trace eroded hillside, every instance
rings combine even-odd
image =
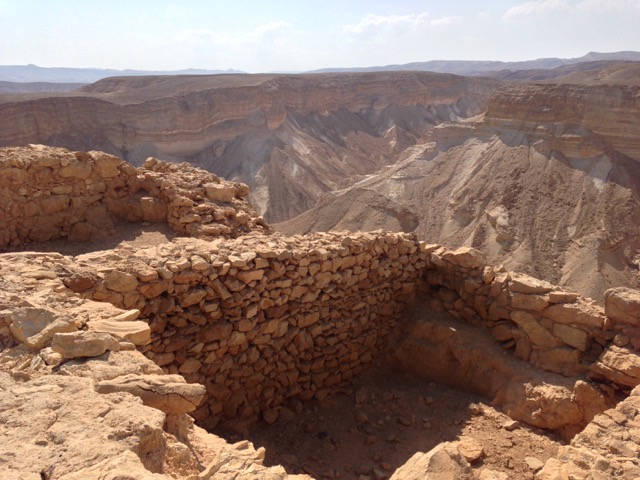
[[[486,114],[473,119],[438,126],[405,152],[394,166],[322,199],[315,208],[277,228],[286,233],[348,228],[357,229],[384,228],[415,232],[426,240],[460,246],[473,246],[486,252],[494,261],[576,289],[585,295],[602,300],[603,291],[615,285],[638,285],[640,281],[640,150],[640,125],[634,120],[640,111],[640,87],[632,85],[582,85],[548,83],[544,84],[510,85],[499,90],[491,97]]]
[[[247,183],[252,191],[251,200],[258,212],[271,222],[286,220],[311,208],[322,195],[396,161],[397,155],[435,125],[472,116],[485,110],[488,97],[499,83],[493,80],[420,72],[390,72],[371,74],[261,75],[230,75],[117,78],[105,79],[71,94],[48,95],[0,95],[0,147],[36,143],[86,150],[98,149],[120,156],[139,166],[150,154],[169,161],[189,161],[229,179]]]

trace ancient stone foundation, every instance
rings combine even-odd
[[[215,175],[185,164],[180,166],[170,164],[151,158],[138,169],[116,157],[100,152],[70,152],[64,149],[50,149],[39,145],[25,148],[0,150],[0,249],[8,246],[15,247],[31,242],[43,242],[63,237],[71,241],[88,241],[109,236],[118,221],[137,222],[167,223],[176,233],[195,236],[231,237],[252,231],[269,231],[268,227],[243,198],[249,193],[247,185],[223,181]]]
[[[148,357],[169,372],[183,374],[188,381],[204,384],[207,389],[208,401],[193,415],[205,425],[214,426],[221,418],[248,417],[260,412],[272,419],[285,398],[323,399],[373,360],[385,346],[385,340],[414,296],[426,263],[426,255],[410,235],[377,232],[373,234],[317,234],[311,237],[290,239],[249,235],[232,242],[177,241],[171,244],[139,251],[120,259],[109,253],[110,266],[84,296],[125,308],[139,310],[151,327],[151,344],[143,348]],[[98,254],[78,257],[80,264],[104,264]],[[69,283],[82,276],[84,271],[68,269]]]
[[[360,371],[394,347],[419,352],[442,331],[402,319],[406,312],[446,312],[467,329],[490,333],[494,347],[514,361],[528,362],[532,371],[544,371],[553,388],[537,388],[541,377],[523,377],[517,394],[505,391],[491,399],[498,405],[507,405],[524,422],[574,435],[596,416],[640,384],[640,293],[624,288],[609,290],[604,310],[589,300],[542,281],[488,265],[483,255],[472,248],[448,249],[418,241],[413,235],[378,231],[366,233],[337,232],[287,238],[277,234],[264,235],[268,229],[242,199],[244,188],[226,183],[187,166],[171,166],[151,159],[139,170],[107,156],[32,148],[18,161],[10,150],[0,153],[0,182],[5,186],[1,208],[4,224],[0,246],[65,237],[80,240],[108,233],[110,224],[92,220],[166,221],[176,232],[198,236],[140,248],[124,247],[69,257],[58,254],[15,253],[2,256],[3,289],[0,296],[0,337],[4,348],[20,344],[30,359],[11,368],[94,378],[94,391],[106,395],[127,391],[170,416],[191,413],[201,425],[212,427],[225,420],[262,418],[273,423],[287,398],[323,399],[339,391]],[[438,379],[438,362],[418,362],[404,355],[417,374]],[[627,430],[620,429],[625,452],[638,454],[640,447]],[[578,457],[567,451],[557,467],[571,472]],[[116,360],[143,353],[148,360],[135,359],[135,371]],[[156,459],[142,464],[159,472],[163,467]],[[444,356],[456,357],[453,345]]]

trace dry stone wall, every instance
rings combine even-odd
[[[206,242],[190,239],[132,253],[118,261],[110,251],[108,263],[100,260],[100,254],[77,257],[79,265],[110,264],[84,295],[128,309],[138,309],[151,326],[152,341],[145,349],[147,355],[168,372],[181,374],[189,381],[203,384],[207,389],[208,401],[193,415],[205,425],[213,426],[222,418],[247,418],[261,412],[268,421],[274,421],[283,402],[289,397],[322,399],[350,379],[375,358],[408,303],[412,301],[427,263],[418,243],[412,235],[377,232],[353,234],[333,233],[291,238],[249,235],[235,241]],[[80,290],[87,287],[85,271],[68,271],[65,283]]]
[[[166,163],[150,157],[140,169],[118,158],[101,152],[70,152],[65,149],[40,146],[0,149],[0,225],[0,247],[14,247],[31,242],[44,242],[57,238],[66,238],[72,241],[86,241],[111,235],[117,221],[167,223],[177,233],[183,235],[213,237],[217,236],[236,237],[250,231],[271,231],[244,198],[249,193],[247,185],[227,182],[212,174],[186,164],[178,165]]]
[[[452,315],[480,327],[490,328],[495,339],[517,356],[539,368],[569,376],[589,376],[598,380],[606,380],[616,387],[627,390],[640,384],[640,292],[622,287],[607,291],[604,309],[592,301],[544,281],[488,265],[485,257],[477,250],[466,248],[451,251],[438,245],[424,246],[430,266],[425,273],[426,289],[431,297],[430,307],[435,310],[445,310]]]

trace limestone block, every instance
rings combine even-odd
[[[555,304],[562,303],[569,303],[573,302],[577,299],[579,295],[577,293],[571,292],[557,291],[553,291],[548,294],[548,298],[550,302]]]
[[[138,282],[136,276],[125,272],[114,270],[107,274],[104,279],[104,286],[110,290],[121,293],[130,292],[136,289]]]
[[[206,343],[215,341],[224,340],[228,339],[233,331],[233,325],[230,323],[219,323],[217,324],[209,325],[202,329],[199,333],[199,338]]]
[[[234,182],[233,184],[236,191],[236,195],[239,197],[243,198],[249,195],[250,191],[249,186],[243,183],[239,182]]]
[[[462,436],[459,441],[457,445],[459,451],[468,462],[472,463],[480,459],[484,454],[484,450],[482,444],[475,438],[466,436]]]
[[[511,340],[513,337],[512,328],[507,325],[503,324],[498,324],[492,328],[491,334],[494,339],[501,342]]]
[[[69,208],[70,201],[70,197],[67,195],[53,195],[49,197],[42,200],[40,204],[43,213],[47,215],[54,213],[63,211]]]
[[[555,290],[554,286],[548,282],[520,273],[512,273],[509,285],[511,291],[526,294],[543,294]]]
[[[614,382],[625,386],[634,387],[640,385],[640,355],[624,347],[619,347],[615,345],[610,345],[601,355],[598,361],[592,365],[591,370],[596,374],[601,375]]]
[[[247,284],[253,281],[257,281],[261,280],[264,276],[265,270],[257,269],[255,270],[242,270],[237,273],[236,277],[242,281]]]
[[[119,352],[111,351],[107,351],[102,356],[68,360],[60,368],[60,374],[65,375],[83,377],[88,377],[98,381],[111,379],[128,374],[163,374],[163,370],[151,360],[147,358],[138,351],[121,349]]]
[[[556,339],[545,328],[540,325],[532,314],[522,311],[514,311],[510,313],[510,318],[524,330],[535,345],[549,348],[556,346]]]
[[[91,240],[93,236],[94,228],[92,225],[86,222],[80,222],[73,225],[69,231],[68,240],[72,242],[87,242]]]
[[[70,178],[86,180],[90,177],[93,171],[93,167],[90,163],[79,161],[72,161],[69,165],[61,167],[57,174],[64,178]]]
[[[221,202],[228,203],[232,201],[235,195],[236,190],[234,186],[223,184],[209,183],[204,185],[207,197],[212,200]]]
[[[57,333],[73,332],[77,330],[75,321],[72,317],[58,313],[50,309],[35,307],[25,307],[19,308],[12,312],[10,329],[15,338],[29,347],[38,350],[45,346],[53,337]]]
[[[484,267],[487,263],[486,257],[482,252],[470,247],[462,247],[455,250],[446,252],[442,256],[443,259],[460,266],[468,268],[479,268]]]
[[[167,216],[168,210],[166,205],[162,200],[152,197],[142,197],[140,200],[141,220],[146,222],[155,223],[163,222],[167,220]]]
[[[247,343],[247,338],[245,334],[238,331],[233,331],[228,341],[228,344],[230,347],[243,345]]]
[[[179,371],[182,374],[186,374],[198,372],[203,363],[197,360],[193,358],[189,358],[180,366]]]
[[[611,288],[605,292],[605,315],[619,322],[636,326],[640,326],[640,291],[624,287]]]
[[[194,288],[186,293],[181,300],[180,306],[183,308],[189,307],[189,306],[198,304],[207,294],[206,290],[203,288]]]
[[[87,331],[78,331],[67,333],[56,333],[53,337],[51,347],[52,350],[60,354],[66,359],[81,357],[93,357],[101,355],[108,350],[113,351],[120,351],[120,345],[118,340],[108,333],[103,333]]]
[[[95,155],[95,170],[101,177],[106,179],[115,177],[119,175],[118,167],[123,161],[117,157],[101,153]]]
[[[570,304],[559,304],[550,306],[543,311],[543,316],[557,323],[568,324],[577,324],[592,327],[599,329],[603,328],[605,317],[602,312],[594,308],[591,308],[579,303],[574,303]]]
[[[187,384],[185,379],[179,375],[144,375],[128,374],[109,380],[104,380],[97,383],[95,390],[101,393],[127,392],[139,397],[145,405],[156,408],[170,414],[179,414],[191,412],[198,406],[204,397],[206,390],[204,386],[199,384]]]
[[[99,280],[98,274],[88,270],[82,270],[74,272],[69,276],[62,279],[64,285],[71,289],[73,291],[79,293],[87,290],[91,288],[96,285]]]
[[[517,309],[522,309],[534,311],[542,311],[549,305],[549,301],[545,297],[533,294],[512,293],[511,304],[512,308]]]
[[[5,187],[15,187],[19,185],[23,185],[29,183],[29,174],[25,169],[19,168],[7,167],[9,168],[0,168],[0,186]]]
[[[554,324],[553,329],[553,334],[559,338],[565,343],[583,352],[587,350],[589,336],[586,331],[562,324]]]
[[[585,368],[580,365],[580,354],[578,350],[571,348],[561,347],[542,350],[533,350],[530,358],[530,362],[539,368],[570,376],[584,373]]]
[[[146,322],[140,321],[122,321],[102,319],[91,320],[88,324],[88,329],[92,331],[108,333],[118,338],[126,340],[136,345],[147,345],[150,341],[150,327]]]

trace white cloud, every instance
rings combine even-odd
[[[206,29],[191,29],[180,32],[175,39],[179,42],[193,43],[214,42],[218,44],[249,44],[261,41],[267,37],[273,36],[292,26],[287,22],[279,21],[260,25],[252,30],[246,32],[228,33]]]
[[[355,24],[348,24],[343,28],[343,32],[352,35],[359,35],[374,30],[404,28],[414,28],[424,26],[428,24],[428,18],[429,14],[426,12],[421,13],[402,15],[393,14],[388,16],[370,14],[365,16],[361,21]]]
[[[582,0],[578,2],[578,7],[583,10],[594,12],[603,12],[615,10],[640,9],[640,0]]]
[[[447,16],[449,17],[438,18],[440,19],[435,19],[430,22],[430,25],[435,27],[451,25],[460,21],[462,17],[454,16]]]
[[[538,15],[545,14],[552,11],[564,8],[568,6],[567,0],[534,0],[512,7],[505,13],[503,18],[508,20],[523,16]]]

